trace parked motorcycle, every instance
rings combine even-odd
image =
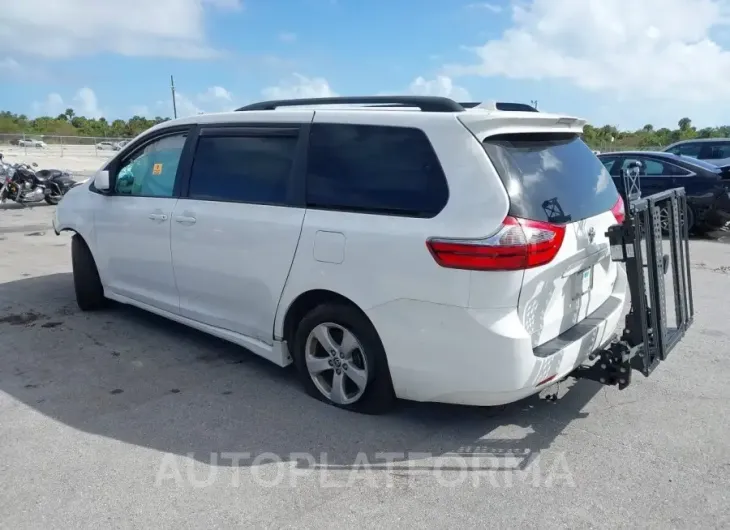
[[[10,200],[22,205],[36,203],[44,201],[51,205],[56,205],[69,190],[80,184],[75,181],[70,173],[55,169],[35,170],[38,164],[11,164],[5,163],[0,155],[0,198],[0,204]]]

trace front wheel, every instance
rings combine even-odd
[[[292,354],[303,385],[309,394],[320,400],[338,407],[367,414],[381,414],[390,410],[396,403],[385,352],[377,332],[365,315],[353,306],[329,302],[314,309],[302,319],[297,329],[293,342]]]

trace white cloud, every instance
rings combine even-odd
[[[243,9],[243,4],[241,0],[203,0],[203,4],[210,4],[210,5],[220,9],[235,11],[239,11]]]
[[[0,52],[13,52],[55,58],[109,52],[132,56],[162,56],[188,58],[201,58],[213,56],[218,53],[205,42],[205,9],[240,9],[241,0],[63,0],[0,0]]]
[[[0,75],[4,76],[3,81],[6,82],[13,81],[18,82],[47,80],[47,76],[45,71],[33,65],[29,65],[25,62],[19,62],[13,57],[8,56],[0,60]]]
[[[468,91],[464,88],[454,84],[452,79],[446,76],[440,75],[431,80],[427,80],[422,77],[417,77],[409,86],[408,93],[416,95],[448,97],[457,101],[470,101],[471,97]]]
[[[221,86],[211,86],[205,91],[196,95],[189,96],[185,93],[176,90],[175,95],[175,102],[178,118],[186,117],[211,112],[222,112],[232,110],[240,105],[234,104],[234,98],[230,91]],[[174,111],[171,96],[169,100],[157,101],[155,106],[159,112],[168,117],[174,117]],[[147,116],[151,115],[148,108],[147,113],[139,115]]]
[[[478,64],[446,67],[445,72],[452,75],[502,76],[507,78],[536,80],[553,79],[562,80],[587,91],[602,93],[629,101],[647,100],[702,104],[714,101],[725,105],[730,77],[730,51],[713,41],[711,31],[718,27],[730,25],[730,0],[561,0],[532,0],[513,7],[512,25],[501,37],[473,50],[479,58]]]
[[[489,11],[493,13],[501,13],[503,10],[502,6],[488,2],[475,2],[473,3],[467,4],[466,8],[473,9],[483,9]]]
[[[4,74],[13,74],[18,72],[21,68],[19,63],[14,59],[10,57],[6,57],[0,61],[0,71]]]
[[[61,95],[57,93],[49,93],[43,102],[33,102],[32,105],[33,114],[37,116],[50,116],[54,117],[64,112],[67,107]]]
[[[177,117],[188,117],[206,112],[196,104],[191,98],[187,97],[184,93],[176,92],[175,101],[177,113]]]
[[[134,105],[130,107],[131,116],[152,117],[152,113],[150,109],[147,105]]]
[[[230,103],[232,100],[232,94],[226,89],[220,86],[211,86],[205,93],[198,95],[198,100],[204,103],[215,103],[213,104]]]
[[[47,95],[44,101],[32,103],[33,114],[37,116],[49,116],[54,117],[64,112],[68,108],[74,108],[76,115],[91,118],[99,118],[103,116],[104,112],[100,109],[97,97],[94,91],[88,87],[83,87],[77,91],[70,101],[66,101],[60,94],[54,92]]]
[[[300,74],[294,73],[290,79],[283,81],[278,85],[266,88],[262,90],[262,95],[267,99],[271,99],[275,100],[280,99],[311,98],[322,97],[334,97],[338,95],[330,86],[326,79],[319,77],[309,78]]]
[[[279,40],[286,43],[291,43],[296,41],[298,36],[294,33],[290,32],[281,32],[278,36]]]
[[[72,106],[75,110],[77,114],[90,118],[99,118],[103,116],[103,112],[99,107],[97,97],[93,90],[87,87],[82,87],[73,98],[74,105]]]

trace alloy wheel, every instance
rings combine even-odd
[[[305,361],[310,376],[317,389],[328,399],[337,405],[348,405],[354,403],[360,399],[364,393],[368,382],[368,363],[362,346],[354,334],[339,324],[327,322],[317,325],[310,333],[305,344]]]

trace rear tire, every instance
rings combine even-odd
[[[326,303],[311,310],[300,322],[295,332],[291,352],[301,381],[307,393],[319,400],[343,409],[366,414],[382,414],[392,410],[396,401],[384,348],[376,331],[365,315],[355,307],[340,303]],[[333,349],[325,349],[316,337],[324,330],[331,330],[333,334],[327,336],[332,339]],[[356,347],[351,350],[342,347],[347,341]],[[335,377],[342,379],[342,386],[335,388]],[[324,368],[318,372],[317,363]]]
[[[54,196],[48,195],[45,197],[45,201],[50,205],[57,205],[60,201],[62,197],[60,196]]]
[[[82,311],[92,311],[106,307],[108,301],[105,297],[103,288],[96,265],[90,250],[86,243],[80,235],[75,234],[72,239],[72,263],[74,284],[77,303],[79,307]]]

